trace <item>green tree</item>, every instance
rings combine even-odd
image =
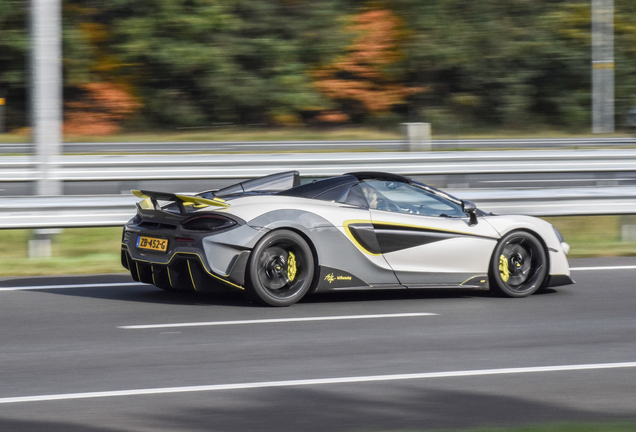
[[[183,126],[209,125],[215,122],[286,124],[301,123],[303,112],[323,106],[325,102],[314,89],[308,71],[311,67],[329,57],[341,38],[338,17],[341,12],[337,1],[316,2],[309,0],[244,0],[229,2],[222,0],[151,0],[142,3],[135,0],[121,0],[107,5],[108,11],[96,19],[108,19],[112,34],[111,50],[124,65],[118,72],[127,76],[145,103],[145,114],[164,125]]]
[[[408,55],[414,83],[432,84],[433,91],[418,101],[414,109],[424,116],[440,113],[450,113],[454,123],[475,123],[523,127],[531,123],[552,123],[558,125],[579,124],[586,115],[589,104],[589,42],[573,39],[565,33],[566,27],[579,27],[579,22],[568,22],[580,12],[579,3],[554,0],[484,0],[477,2],[465,0],[434,0],[426,2],[401,0],[396,3],[397,10],[404,16],[413,32]]]
[[[315,71],[316,87],[325,95],[338,103],[340,110],[346,114],[347,118],[356,118],[363,119],[370,114],[375,115],[391,112],[395,107],[405,105],[408,96],[426,91],[424,87],[409,87],[405,85],[404,55],[400,46],[404,39],[401,20],[388,9],[369,9],[353,16],[347,30],[355,34],[353,41],[345,50],[344,54],[338,57],[330,64]],[[332,111],[327,115],[334,115]]]
[[[26,74],[27,66],[28,38],[26,27],[26,14],[27,6],[25,1],[0,0],[0,98],[6,98],[7,102],[6,109],[6,117],[7,128],[23,127],[27,125],[24,116],[26,108]]]
[[[590,0],[394,0],[390,2],[345,0],[146,0],[63,0],[64,98],[73,110],[88,104],[86,89],[118,89],[107,94],[121,96],[118,102],[139,101],[143,106],[139,120],[143,125],[168,127],[205,126],[221,122],[240,124],[299,124],[322,112],[332,110],[332,118],[342,121],[335,110],[344,110],[357,121],[369,117],[369,113],[392,111],[395,121],[431,121],[437,130],[479,126],[534,127],[543,124],[589,130],[591,95]],[[0,97],[7,97],[8,128],[27,126],[28,0],[0,0]],[[615,0],[616,113],[619,126],[628,107],[636,105],[636,1]],[[350,32],[353,17],[361,17],[370,11],[387,11],[383,18],[357,24],[356,32]],[[359,35],[374,28],[386,36],[386,46]],[[427,92],[409,93],[406,89],[425,88]],[[347,92],[337,93],[342,84]]]

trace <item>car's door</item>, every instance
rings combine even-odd
[[[434,286],[485,285],[489,261],[499,235],[485,220],[472,225],[468,215],[464,212],[461,204],[416,184],[379,180],[365,180],[361,185],[369,202],[372,222],[380,250],[402,284],[413,287],[420,286]]]

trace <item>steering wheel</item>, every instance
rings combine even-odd
[[[400,212],[400,208],[394,203],[390,201],[383,198],[379,198],[378,201],[376,208],[379,210],[389,211],[396,212]]]

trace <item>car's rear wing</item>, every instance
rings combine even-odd
[[[185,207],[189,205],[192,205],[196,207],[206,207],[213,206],[226,208],[231,206],[220,198],[216,198],[209,199],[196,196],[151,191],[141,190],[132,190],[131,192],[136,196],[144,200],[136,204],[141,210],[157,210],[161,212],[162,208],[158,201],[165,201],[172,202],[176,204],[181,214],[187,214],[188,212]]]

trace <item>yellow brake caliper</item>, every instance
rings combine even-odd
[[[499,262],[499,268],[501,279],[506,283],[509,279],[510,275],[508,266],[508,262],[507,258],[503,255],[500,255]]]
[[[287,274],[289,281],[293,281],[295,279],[297,271],[297,265],[295,256],[292,252],[288,252],[288,261]]]

